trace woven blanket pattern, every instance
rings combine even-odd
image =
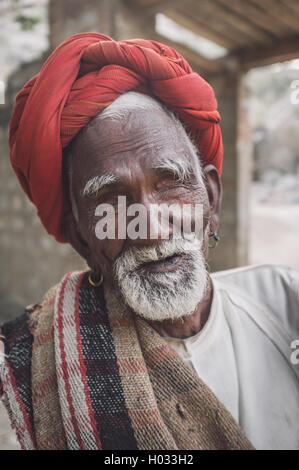
[[[54,286],[47,294],[44,299],[40,309],[36,310],[32,315],[31,322],[35,324],[34,335],[34,339],[32,349],[32,363],[31,368],[32,374],[32,398],[34,425],[35,436],[37,448],[45,450],[67,449],[66,438],[62,421],[56,374],[54,338],[54,328],[53,319],[54,307],[58,286]]]
[[[242,429],[209,388],[198,376],[163,339],[148,323],[140,318],[136,318],[137,328],[145,362],[149,376],[163,421],[173,437],[178,449],[203,450],[224,450],[251,449],[252,447]]]
[[[11,424],[16,433],[17,437],[22,449],[34,450],[36,446],[33,430],[33,415],[31,385],[31,361],[33,337],[29,327],[30,319],[30,312],[25,311],[23,315],[3,325],[0,330],[0,334],[4,345],[4,355],[0,363],[0,395],[8,412]]]

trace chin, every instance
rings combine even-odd
[[[181,318],[192,314],[205,296],[208,284],[208,274],[204,256],[200,249],[192,250],[184,252],[183,260],[178,265],[175,269],[160,271],[156,271],[149,270],[146,266],[130,271],[126,271],[119,266],[116,271],[119,289],[126,304],[138,315],[148,320],[156,321],[173,320]]]

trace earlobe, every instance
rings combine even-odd
[[[90,254],[90,250],[89,246],[82,236],[79,229],[78,224],[72,212],[70,211],[65,214],[63,224],[63,231],[64,235],[67,240],[79,255],[88,261]]]
[[[215,166],[211,165],[204,166],[204,171],[207,191],[212,212],[216,212],[219,213],[221,204],[222,194],[222,186],[218,171]]]
[[[221,206],[222,192],[222,186],[220,178],[218,171],[215,166],[210,164],[204,167],[204,171],[206,187],[209,199],[210,208],[211,224],[211,229],[213,232],[217,230],[219,222],[219,215]]]

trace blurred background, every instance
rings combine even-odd
[[[101,32],[119,40],[139,37],[159,40],[174,47],[188,60],[192,67],[211,83],[215,90],[222,119],[224,151],[223,184],[224,188],[219,247],[211,252],[210,265],[213,271],[251,264],[270,263],[284,264],[299,268],[299,85],[299,0],[289,0],[126,0],[0,0],[0,79],[5,85],[5,101],[0,106],[0,322],[21,314],[26,305],[38,302],[49,287],[58,282],[67,271],[83,268],[83,262],[69,246],[56,243],[43,229],[34,208],[21,190],[9,162],[8,141],[8,125],[15,95],[28,80],[39,71],[44,61],[57,45],[72,34],[87,31]],[[0,407],[0,449],[17,447],[13,434],[9,432],[5,415]]]

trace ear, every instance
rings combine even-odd
[[[210,224],[210,228],[212,233],[218,230],[219,222],[219,215],[221,206],[222,194],[222,186],[220,177],[218,171],[214,165],[208,164],[210,165],[205,166],[203,170],[204,171],[205,181],[207,191],[209,199],[210,209],[210,217],[211,215]]]
[[[91,252],[89,246],[82,236],[80,231],[78,227],[78,224],[72,212],[68,211],[64,216],[63,225],[63,232],[66,239],[80,256],[84,258],[89,265],[90,256]]]

